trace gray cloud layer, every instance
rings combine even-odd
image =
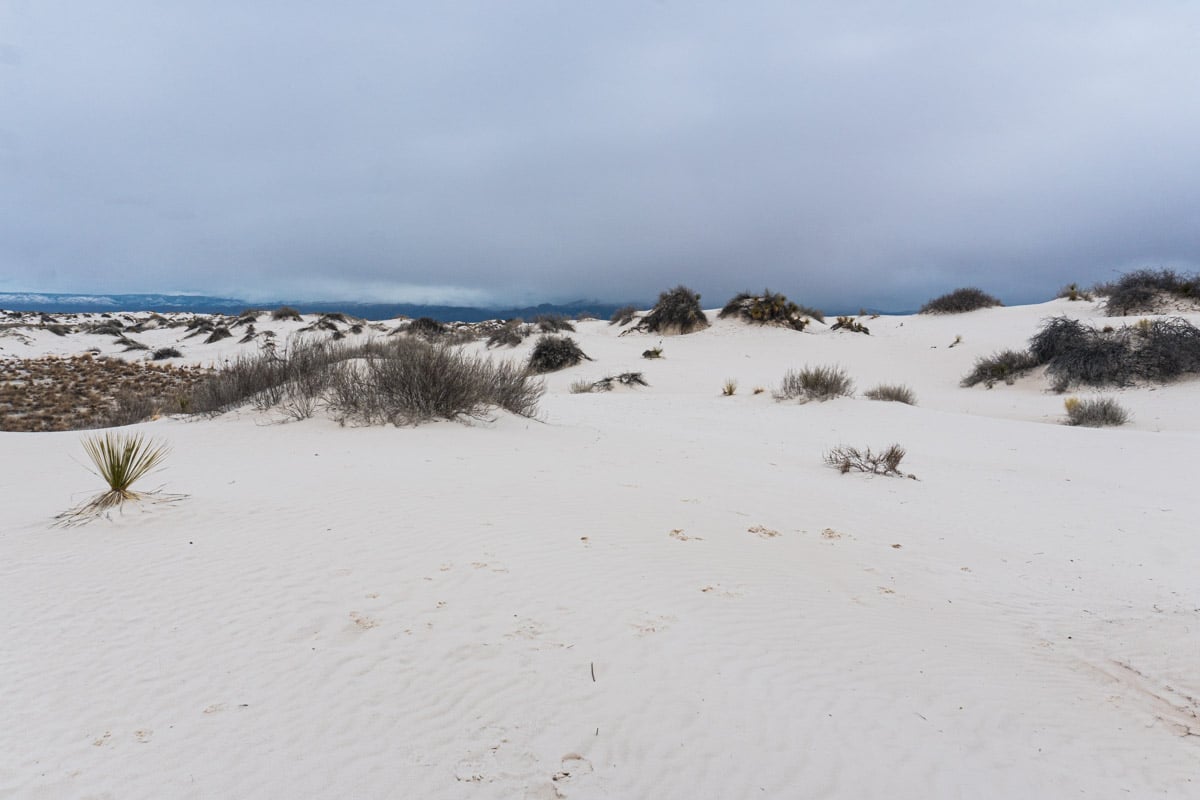
[[[684,281],[718,304],[735,290],[770,286],[805,302],[907,307],[955,285],[978,284],[1013,302],[1041,299],[1067,281],[1091,282],[1140,264],[1192,267],[1200,260],[1200,97],[1200,8],[1186,2],[808,2],[410,3],[39,1],[0,4],[0,290],[193,291],[239,295],[457,301],[644,298]]]

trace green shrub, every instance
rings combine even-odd
[[[110,488],[86,504],[85,508],[98,511],[117,506],[127,501],[136,500],[141,496],[129,488],[163,462],[169,452],[169,447],[164,444],[148,440],[140,433],[124,435],[110,432],[84,439],[83,447],[97,474]]]
[[[969,312],[985,308],[1002,305],[1001,301],[977,288],[970,287],[958,289],[929,301],[920,309],[919,314],[949,314]]]
[[[796,303],[789,301],[787,297],[780,293],[774,293],[767,289],[762,294],[756,295],[745,292],[738,294],[727,303],[718,314],[719,319],[734,316],[746,322],[764,325],[773,325],[787,327],[797,330],[803,330],[808,323],[809,314]]]

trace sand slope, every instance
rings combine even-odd
[[[871,320],[871,337],[820,329],[802,334],[719,321],[707,332],[663,340],[664,360],[639,357],[659,337],[627,335],[603,322],[582,323],[576,338],[595,361],[548,377],[541,418],[397,428],[343,428],[325,418],[286,423],[247,411],[209,420],[168,419],[139,426],[175,447],[156,483],[190,496],[177,504],[141,507],[80,528],[52,528],[53,516],[98,488],[82,465],[81,434],[0,434],[0,573],[1,797],[826,798],[1200,797],[1200,558],[1193,458],[1200,436],[1200,382],[1112,391],[1135,419],[1121,430],[1062,427],[1062,401],[1039,375],[991,390],[957,387],[976,356],[1023,344],[1042,318],[1058,313],[1099,316],[1091,305],[1060,302],[941,318],[903,317]],[[819,404],[776,403],[769,394],[788,367],[838,363],[857,380],[860,396]],[[836,444],[883,446],[896,440],[909,450],[904,466],[921,480],[841,475],[821,459]],[[651,387],[605,394],[570,394],[571,381],[641,370]],[[880,381],[908,383],[919,406],[866,401],[860,391]],[[738,395],[719,396],[724,378],[738,379]],[[533,343],[495,355],[521,359]]]

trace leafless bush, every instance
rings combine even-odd
[[[929,301],[920,309],[919,314],[940,314],[963,313],[989,307],[1002,305],[1001,301],[977,288],[970,287],[958,289]]]
[[[839,446],[827,452],[824,457],[825,463],[836,468],[843,474],[853,471],[889,476],[906,477],[898,468],[906,453],[905,449],[896,443],[882,451],[876,453],[869,448],[861,451],[857,448],[848,446]]]
[[[999,380],[1011,386],[1017,379],[1039,366],[1037,359],[1027,351],[1006,350],[977,359],[971,372],[959,382],[962,387],[971,387],[983,382],[990,390]]]
[[[1063,402],[1068,415],[1066,424],[1074,426],[1097,427],[1124,425],[1128,420],[1128,413],[1113,398],[1097,398],[1081,400],[1072,396]]]
[[[616,310],[610,319],[609,324],[614,324],[623,327],[633,321],[639,311],[635,305],[626,305]]]

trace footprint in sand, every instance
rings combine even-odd
[[[99,747],[103,746],[111,740],[112,736],[111,731],[106,731],[101,735],[92,742],[92,746]]]
[[[142,743],[148,743],[151,739],[154,731],[150,729],[141,729],[134,731],[134,737],[137,742]]]
[[[772,538],[780,536],[779,531],[768,528],[762,525],[755,525],[755,526],[748,528],[748,532],[753,533],[762,538]]]
[[[693,536],[689,536],[685,534],[683,529],[674,529],[669,532],[669,536],[680,541],[689,541],[694,540],[698,541],[703,540],[703,537]]]
[[[557,783],[565,783],[574,778],[593,772],[593,765],[588,759],[577,753],[569,753],[561,758],[561,770],[550,779]]]
[[[350,613],[349,617],[354,624],[361,630],[368,630],[379,625],[378,621],[355,611]]]
[[[842,538],[842,534],[839,532],[831,528],[824,528],[821,533],[822,538],[829,540],[836,540]]]
[[[633,623],[630,627],[640,636],[644,636],[666,630],[669,626],[669,623],[674,622],[676,618],[671,616],[659,616],[639,623]]]

